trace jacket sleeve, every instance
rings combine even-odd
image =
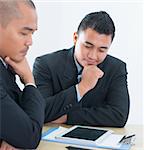
[[[8,95],[6,91],[2,85],[1,78],[0,80],[0,119],[1,123],[0,130],[0,139],[5,141],[9,143],[11,145],[17,148],[28,149],[35,149],[38,145],[41,137],[41,133],[44,120],[44,115],[45,103],[42,97],[39,92],[35,87],[31,86],[30,85],[25,87],[22,93],[21,102],[20,106]]]
[[[72,111],[71,110],[68,114],[68,124],[79,124],[97,126],[105,126],[122,127],[125,125],[128,118],[129,110],[129,96],[127,84],[127,74],[126,67],[125,63],[121,63],[114,72],[113,75],[111,72],[111,77],[110,76],[107,78],[111,78],[106,94],[104,103],[102,105],[95,107],[96,106],[90,107],[86,107],[84,106],[79,109]],[[87,100],[87,96],[84,96],[81,100],[81,102]],[[92,99],[88,99],[91,101],[94,101],[95,99],[93,96]],[[100,87],[103,88],[105,87]],[[89,93],[90,94],[92,91]]]
[[[36,84],[39,90],[46,102],[45,119],[45,121],[46,123],[54,120],[65,114],[66,114],[71,110],[75,109],[79,107],[79,105],[77,101],[76,89],[74,85],[72,85],[64,89],[61,88],[61,86],[59,91],[56,91],[56,88],[53,86],[60,86],[60,83],[54,83],[53,79],[55,78],[51,73],[50,69],[45,65],[47,64],[44,59],[44,61],[37,58],[34,64],[33,71],[34,76]]]

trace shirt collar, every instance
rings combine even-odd
[[[0,56],[0,59],[5,67],[7,68],[8,66],[2,58]]]

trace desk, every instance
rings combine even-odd
[[[132,146],[131,150],[144,150],[144,126],[140,125],[127,125],[123,128],[106,128],[109,129],[113,130],[115,133],[124,134],[128,134],[135,133],[136,135],[136,139],[135,144],[136,145]],[[69,146],[67,145],[58,143],[43,141],[41,141],[37,149],[40,150],[68,150],[64,147]],[[43,128],[43,132],[51,128],[52,127],[58,127],[59,125],[50,124],[46,124]],[[107,150],[105,149],[101,149],[97,148],[94,150]],[[61,126],[67,127],[69,126],[62,125]]]

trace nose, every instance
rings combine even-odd
[[[93,60],[97,60],[97,50],[95,49],[93,49],[89,51],[88,57]]]
[[[29,46],[33,45],[32,44],[32,35],[29,35],[26,41],[26,45]]]

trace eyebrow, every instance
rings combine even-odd
[[[85,41],[85,43],[90,45],[93,46],[95,45],[87,41]]]
[[[85,41],[85,43],[90,45],[93,46],[95,45],[87,41]],[[104,49],[108,49],[108,47],[104,46],[100,47],[100,48]]]
[[[29,27],[25,27],[22,29],[27,30],[33,32],[34,31],[38,29],[33,29]]]

